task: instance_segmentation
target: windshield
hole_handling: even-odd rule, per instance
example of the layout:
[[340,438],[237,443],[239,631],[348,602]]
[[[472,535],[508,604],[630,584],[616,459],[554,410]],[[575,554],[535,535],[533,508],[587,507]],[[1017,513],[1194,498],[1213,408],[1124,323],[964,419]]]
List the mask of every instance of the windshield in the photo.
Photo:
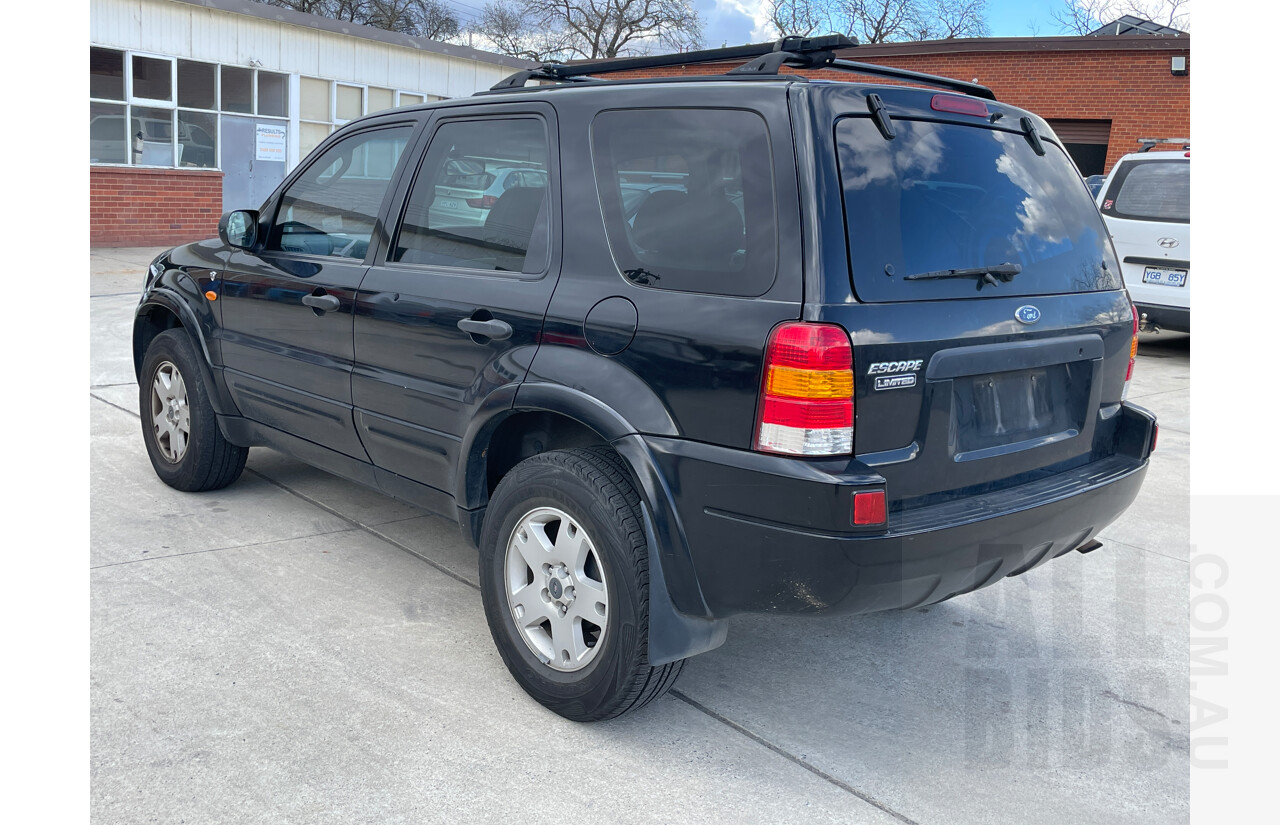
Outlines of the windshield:
[[[835,128],[854,290],[860,300],[868,302],[1051,294],[1119,289],[1119,270],[1101,218],[1072,162],[1060,148],[1045,140],[1046,155],[1038,156],[1021,133],[927,121],[894,120],[898,137],[887,141],[868,117],[849,117],[838,120]],[[979,277],[908,279],[913,274],[951,270],[983,270],[1008,264],[1020,266],[1017,276],[1007,281]]]

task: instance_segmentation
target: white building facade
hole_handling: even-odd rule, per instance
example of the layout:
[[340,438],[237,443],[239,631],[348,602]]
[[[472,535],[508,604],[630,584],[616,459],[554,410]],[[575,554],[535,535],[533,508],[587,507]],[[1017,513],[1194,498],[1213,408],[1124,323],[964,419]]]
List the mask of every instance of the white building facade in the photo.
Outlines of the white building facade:
[[[173,215],[149,214],[125,224],[111,221],[110,206],[122,214],[130,212],[120,197],[134,180],[141,196],[157,189],[167,193],[209,171],[222,173],[222,200],[228,208],[257,207],[293,167],[337,127],[368,113],[445,98],[468,96],[531,64],[509,57],[329,19],[244,0],[90,0],[90,160],[93,183],[91,242],[119,245],[130,238],[104,237],[111,232],[138,235],[142,243],[173,229],[154,225]],[[190,232],[184,220],[178,233],[207,235],[207,216]],[[209,182],[202,180],[190,188],[208,190]],[[101,190],[117,197],[96,197]]]

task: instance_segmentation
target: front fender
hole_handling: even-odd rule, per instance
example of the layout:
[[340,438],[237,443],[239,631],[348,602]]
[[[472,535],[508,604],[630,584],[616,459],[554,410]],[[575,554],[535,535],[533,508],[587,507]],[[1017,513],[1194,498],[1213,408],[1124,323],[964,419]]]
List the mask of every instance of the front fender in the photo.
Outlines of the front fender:
[[[135,315],[133,339],[135,374],[138,381],[142,380],[141,369],[146,347],[155,331],[149,317],[155,312],[168,312],[176,317],[201,354],[200,365],[205,384],[210,390],[209,394],[211,405],[219,416],[240,414],[221,380],[220,371],[215,369],[218,364],[209,344],[216,326],[216,321],[206,299],[197,290],[199,286],[194,279],[179,270],[167,270],[145,293]],[[200,306],[198,313],[192,306]]]

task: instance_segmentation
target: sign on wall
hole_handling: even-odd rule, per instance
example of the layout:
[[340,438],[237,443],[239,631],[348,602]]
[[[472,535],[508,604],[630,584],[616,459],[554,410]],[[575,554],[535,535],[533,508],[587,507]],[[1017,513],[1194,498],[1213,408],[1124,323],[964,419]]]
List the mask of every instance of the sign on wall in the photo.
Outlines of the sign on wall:
[[287,131],[285,125],[265,124],[259,122],[256,126],[256,143],[255,160],[285,162],[287,158],[286,151],[286,139]]

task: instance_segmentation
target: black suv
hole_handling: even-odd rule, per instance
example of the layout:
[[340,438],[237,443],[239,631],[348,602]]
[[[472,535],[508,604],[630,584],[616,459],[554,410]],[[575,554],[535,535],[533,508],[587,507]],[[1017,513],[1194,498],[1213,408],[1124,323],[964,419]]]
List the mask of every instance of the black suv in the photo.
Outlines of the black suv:
[[[572,720],[606,719],[649,702],[673,684],[685,658],[723,643],[726,617],[743,612],[824,614],[918,607],[970,592],[1074,550],[1085,552],[1137,495],[1157,433],[1153,415],[1124,401],[1136,349],[1136,320],[1108,234],[1079,174],[1046,123],[974,84],[837,60],[827,39],[614,62],[609,69],[754,57],[729,75],[695,78],[604,80],[581,77],[602,67],[554,64],[519,74],[485,94],[371,115],[335,131],[258,210],[224,215],[218,240],[174,248],[152,263],[137,313],[133,341],[146,446],[158,476],[181,491],[216,490],[240,476],[249,446],[264,445],[455,520],[478,550],[482,598],[495,643],[515,679],[537,700]],[[778,70],[784,65],[886,75],[917,86],[814,80]]]

